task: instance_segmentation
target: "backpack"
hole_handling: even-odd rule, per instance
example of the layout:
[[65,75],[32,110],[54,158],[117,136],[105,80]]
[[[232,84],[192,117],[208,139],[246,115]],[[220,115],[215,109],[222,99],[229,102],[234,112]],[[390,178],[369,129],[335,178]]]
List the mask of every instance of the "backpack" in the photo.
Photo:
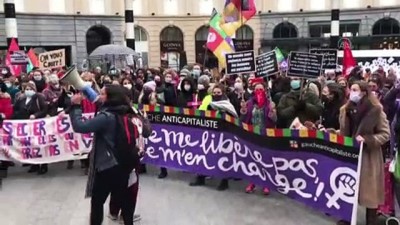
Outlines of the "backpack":
[[118,163],[123,169],[124,171],[131,172],[135,168],[137,168],[140,162],[139,154],[139,150],[136,145],[136,140],[138,136],[138,131],[137,127],[133,124],[132,119],[127,115],[123,115],[123,116],[115,114],[116,125],[115,130],[115,136],[114,141],[115,139],[114,155]]

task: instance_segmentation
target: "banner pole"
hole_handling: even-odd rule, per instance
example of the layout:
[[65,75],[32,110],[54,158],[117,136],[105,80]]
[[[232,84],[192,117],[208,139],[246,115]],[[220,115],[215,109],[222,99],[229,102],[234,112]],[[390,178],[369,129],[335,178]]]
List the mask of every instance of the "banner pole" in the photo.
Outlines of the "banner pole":
[[351,225],[357,225],[358,206],[359,194],[359,188],[360,184],[361,172],[362,158],[363,152],[364,142],[361,142],[360,144],[360,148],[358,161],[357,170],[357,178],[355,188],[355,200],[353,205],[352,212]]

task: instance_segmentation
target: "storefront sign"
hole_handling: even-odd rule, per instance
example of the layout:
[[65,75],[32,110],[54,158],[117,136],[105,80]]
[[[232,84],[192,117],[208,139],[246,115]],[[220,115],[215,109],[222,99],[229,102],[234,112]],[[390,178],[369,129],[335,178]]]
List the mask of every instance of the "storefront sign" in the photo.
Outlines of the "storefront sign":
[[323,55],[319,54],[315,54],[303,52],[291,52],[289,56],[289,68],[287,72],[288,77],[289,76],[305,78],[316,78],[320,76],[323,62]]
[[249,51],[254,49],[254,41],[252,40],[240,40],[234,39],[233,41],[235,49],[235,51]]
[[226,69],[226,73],[229,74],[235,74],[253,72],[255,71],[255,60],[254,51],[243,51],[245,52],[240,52],[230,53],[225,55],[226,59],[227,68]]
[[179,52],[183,51],[184,47],[184,43],[181,41],[162,41],[160,42],[161,46],[161,52]]
[[39,67],[42,69],[47,69],[60,68],[64,66],[65,66],[65,49],[60,49],[58,50],[50,51],[39,54]]

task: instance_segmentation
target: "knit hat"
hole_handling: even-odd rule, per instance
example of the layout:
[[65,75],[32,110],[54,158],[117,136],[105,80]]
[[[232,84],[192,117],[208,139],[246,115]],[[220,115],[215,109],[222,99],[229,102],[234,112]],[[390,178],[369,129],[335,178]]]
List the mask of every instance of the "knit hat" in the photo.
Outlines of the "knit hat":
[[37,91],[35,83],[32,81],[30,81],[26,83],[26,89],[28,87],[35,91]]
[[190,76],[191,73],[190,72],[188,69],[182,69],[180,72],[180,76]]
[[206,75],[203,75],[199,77],[198,80],[198,84],[201,84],[205,86],[206,87],[208,87],[210,82],[210,78]]
[[156,89],[157,85],[155,81],[148,81],[150,82],[146,82],[143,86],[143,88],[147,88],[153,91],[153,93]]

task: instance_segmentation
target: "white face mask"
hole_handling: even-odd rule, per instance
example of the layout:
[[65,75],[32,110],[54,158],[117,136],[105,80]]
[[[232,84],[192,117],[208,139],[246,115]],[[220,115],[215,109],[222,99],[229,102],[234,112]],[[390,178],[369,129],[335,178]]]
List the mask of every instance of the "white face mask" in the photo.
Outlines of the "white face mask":
[[1,72],[4,76],[5,75],[8,73],[7,69],[2,69]]
[[352,91],[350,93],[349,100],[355,103],[359,103],[362,97],[360,96],[360,92]]
[[35,95],[35,91],[31,90],[25,90],[25,92],[24,92],[27,97],[33,97],[31,96]]
[[42,78],[42,76],[40,75],[34,75],[34,79],[37,81],[40,81]]
[[6,87],[9,88],[13,85],[12,84],[8,82],[5,82]]
[[205,88],[203,84],[198,84],[198,90],[204,90]]
[[132,84],[125,84],[124,87],[130,90],[132,89]]
[[191,87],[191,85],[184,85],[184,89],[187,91],[190,91]]
[[239,82],[236,82],[234,85],[234,89],[238,91],[243,91],[244,87],[243,89],[243,84]]

